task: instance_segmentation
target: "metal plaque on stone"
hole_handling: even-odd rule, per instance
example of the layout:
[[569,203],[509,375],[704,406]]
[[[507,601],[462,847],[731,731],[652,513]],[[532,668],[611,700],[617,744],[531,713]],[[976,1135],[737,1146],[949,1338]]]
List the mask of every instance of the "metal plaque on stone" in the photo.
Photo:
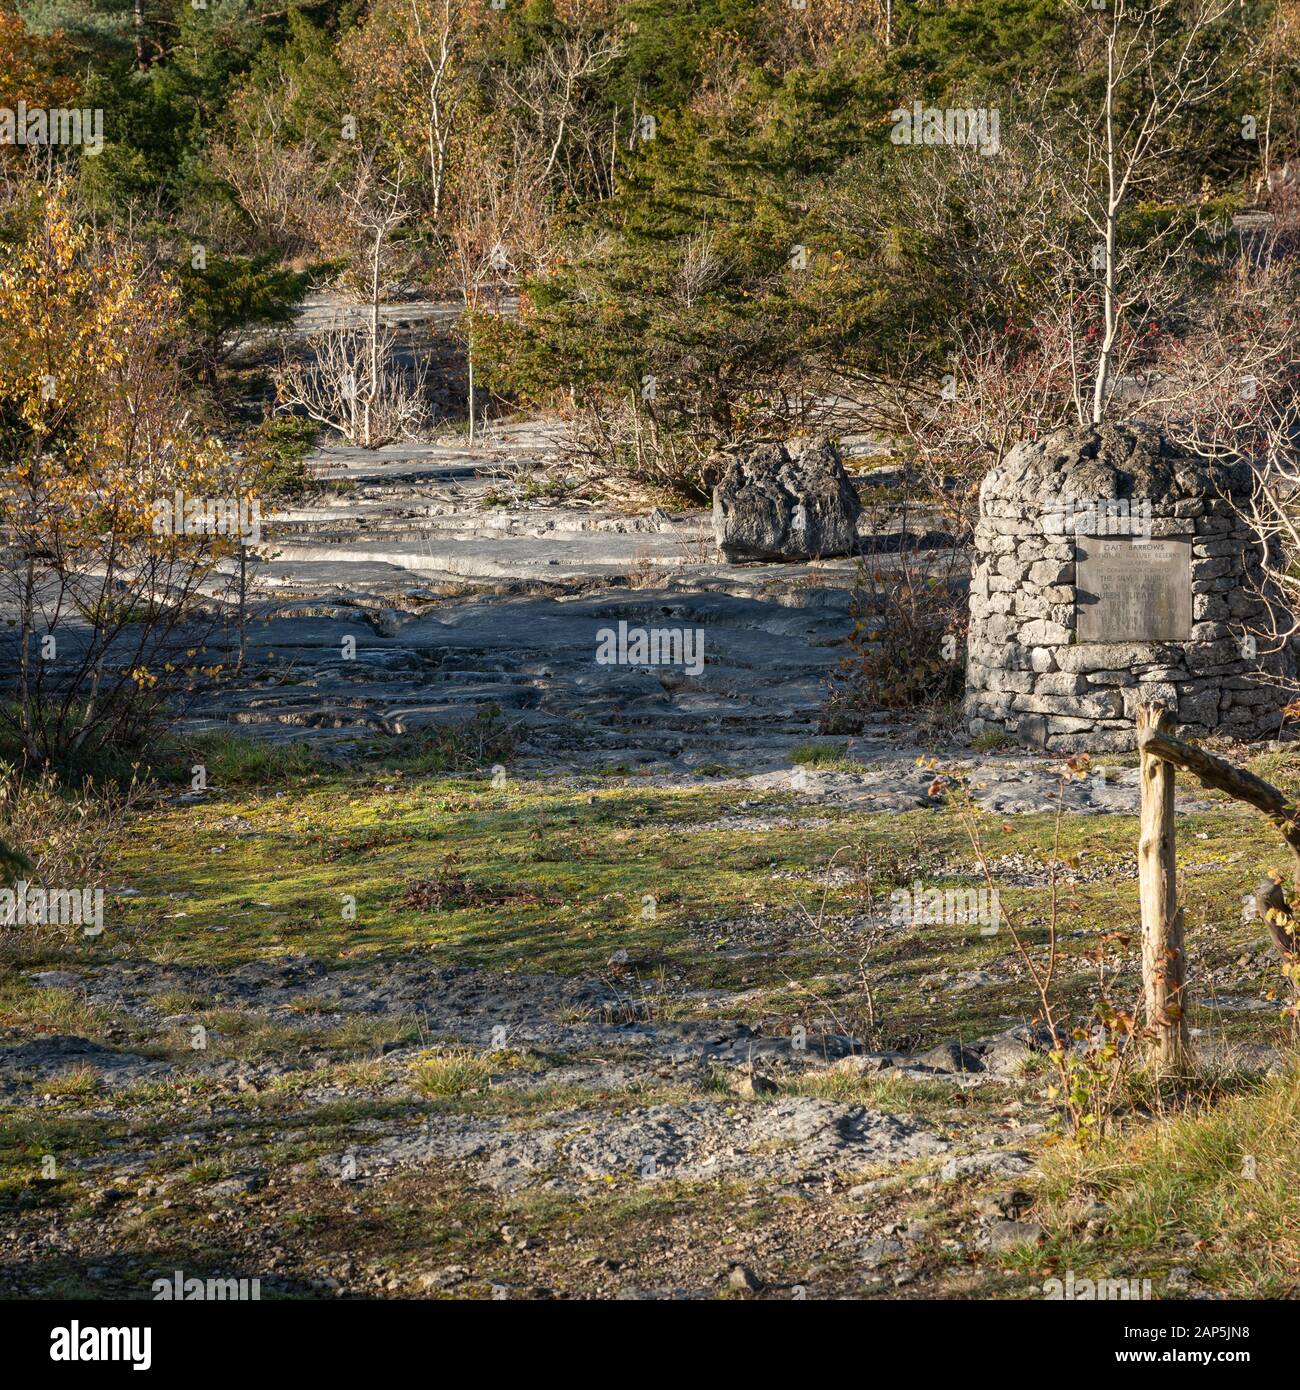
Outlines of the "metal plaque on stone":
[[1081,643],[1142,642],[1190,639],[1192,620],[1191,571],[1191,538],[1091,537],[1076,537],[1076,641]]

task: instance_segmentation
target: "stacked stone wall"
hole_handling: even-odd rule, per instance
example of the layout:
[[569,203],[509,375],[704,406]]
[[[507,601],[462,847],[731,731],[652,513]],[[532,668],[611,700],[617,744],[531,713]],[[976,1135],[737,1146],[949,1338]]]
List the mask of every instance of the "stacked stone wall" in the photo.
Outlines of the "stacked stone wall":
[[[1264,638],[1275,610],[1250,528],[1240,515],[1251,481],[1243,469],[1209,469],[1200,459],[1168,459],[1164,441],[1130,433],[1109,440],[1090,430],[1081,438],[1062,433],[1013,451],[1004,467],[990,474],[981,490],[970,601],[966,711],[971,735],[1003,731],[1024,744],[1056,751],[1119,750],[1133,747],[1135,708],[1142,701],[1171,709],[1184,736],[1224,734],[1247,741],[1277,736],[1283,693],[1278,678],[1291,668],[1287,651],[1270,651]],[[1071,523],[1092,512],[1114,521],[1097,500],[1120,499],[1126,525],[1141,527],[1152,538],[1176,537],[1190,539],[1192,623],[1187,641],[1076,642],[1076,534]]]

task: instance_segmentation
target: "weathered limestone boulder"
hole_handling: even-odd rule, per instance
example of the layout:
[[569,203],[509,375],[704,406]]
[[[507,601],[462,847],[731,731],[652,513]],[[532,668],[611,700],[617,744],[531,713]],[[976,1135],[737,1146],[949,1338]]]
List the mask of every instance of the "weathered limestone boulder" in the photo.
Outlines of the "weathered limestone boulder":
[[729,459],[713,494],[713,526],[716,542],[727,560],[797,561],[850,554],[856,550],[856,526],[861,502],[835,447],[828,439],[798,447],[793,454],[782,444],[764,444],[736,454]]

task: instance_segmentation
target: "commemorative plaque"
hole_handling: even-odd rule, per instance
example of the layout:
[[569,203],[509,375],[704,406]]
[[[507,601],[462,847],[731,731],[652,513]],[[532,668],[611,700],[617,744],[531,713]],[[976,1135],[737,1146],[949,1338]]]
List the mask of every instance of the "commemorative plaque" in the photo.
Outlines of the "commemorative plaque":
[[1076,639],[1079,643],[1185,641],[1191,637],[1191,538],[1091,537],[1076,537]]

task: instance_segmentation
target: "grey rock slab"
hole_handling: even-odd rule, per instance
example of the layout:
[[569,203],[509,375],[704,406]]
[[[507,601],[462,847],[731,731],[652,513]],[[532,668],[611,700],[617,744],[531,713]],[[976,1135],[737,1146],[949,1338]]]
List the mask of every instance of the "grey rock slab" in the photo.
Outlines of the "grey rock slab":
[[908,1066],[921,1067],[940,1072],[982,1072],[985,1068],[978,1053],[956,1041],[942,1043],[928,1051],[908,1058]]
[[[350,1151],[359,1176],[372,1176],[397,1167],[446,1158],[466,1161],[477,1180],[499,1191],[540,1184],[578,1186],[614,1178],[702,1180],[726,1175],[752,1180],[793,1179],[927,1157],[947,1151],[947,1141],[899,1117],[810,1097],[794,1097],[771,1102],[740,1103],[727,1107],[705,1100],[637,1109],[615,1116],[589,1111],[561,1112],[526,1131],[510,1131],[499,1122],[460,1117],[434,1116],[420,1132]],[[321,1164],[326,1171],[342,1171],[342,1155]]]
[[[430,1035],[488,1049],[499,1047],[494,1030],[505,1028],[507,1046],[534,1046],[568,1052],[615,1045],[649,1061],[744,1066],[751,1060],[797,1069],[825,1064],[855,1051],[854,1039],[837,1035],[808,1035],[804,1048],[795,1048],[790,1037],[758,1035],[745,1024],[725,1019],[643,1021],[648,1008],[634,980],[624,990],[607,981],[538,974],[498,973],[468,968],[441,968],[411,957],[329,969],[310,957],[290,957],[221,969],[189,964],[117,963],[100,966],[83,978],[89,1002],[140,1020],[157,1021],[160,1015],[150,1000],[166,990],[194,995],[200,1009],[235,1007],[283,1019],[285,1006],[301,1008],[303,1018],[335,1022],[359,1014],[418,1019]],[[90,1050],[98,1045],[80,1040]]]
[[84,981],[82,976],[73,972],[53,970],[32,974],[29,978],[32,982],[42,988],[76,988],[82,986]]
[[[453,437],[368,451],[335,445],[318,450],[309,463],[319,480],[347,486],[283,508],[269,518],[270,538],[252,572],[270,603],[255,603],[246,664],[237,681],[201,695],[184,718],[193,733],[237,724],[243,733],[275,742],[309,741],[345,758],[364,746],[472,717],[476,708],[496,705],[529,732],[520,769],[568,771],[602,767],[611,755],[630,763],[659,759],[673,776],[713,763],[760,771],[777,767],[792,744],[815,734],[828,680],[852,626],[850,600],[857,573],[852,560],[733,565],[718,562],[702,512],[621,512],[612,506],[528,501],[510,481],[558,458],[566,444],[562,422],[522,420],[497,423],[473,444]],[[598,632],[621,625],[700,630],[704,644],[704,669],[602,665],[595,660]],[[234,626],[206,642],[205,659],[233,665]],[[489,488],[509,504],[483,506]],[[347,660],[342,645],[351,636],[356,659]],[[883,552],[878,563],[891,566],[900,558]],[[321,313],[353,311],[327,302]]]
[[872,1241],[863,1247],[858,1256],[859,1261],[866,1269],[874,1269],[883,1265],[896,1262],[906,1254],[906,1246],[902,1241],[895,1238],[887,1238]]
[[1045,1232],[1038,1223],[1008,1220],[994,1222],[988,1233],[988,1250],[995,1252],[1002,1252],[1012,1250],[1025,1245],[1036,1245],[1043,1239]]
[[172,1075],[175,1069],[169,1063],[118,1050],[78,1036],[58,1034],[45,1036],[19,1043],[0,1045],[0,1088],[10,1093],[26,1082],[54,1079],[73,1071],[89,1069],[106,1084],[114,1086],[132,1084],[143,1079],[156,1079]]
[[964,1177],[975,1176],[1017,1177],[1032,1170],[1034,1164],[1027,1153],[1008,1151],[994,1151],[955,1156],[945,1159],[940,1171],[940,1178],[944,1181],[954,1181]]
[[[1047,757],[1010,757],[995,759],[957,757],[938,771],[962,774],[974,800],[985,810],[1001,814],[1038,814],[1055,811],[1060,804],[1067,813],[1136,815],[1139,800],[1138,769],[1104,769],[1085,777],[1061,778],[1063,759]],[[743,782],[754,789],[792,791],[825,804],[870,811],[903,811],[942,805],[941,796],[929,794],[937,772],[916,765],[918,750],[897,746],[877,753],[861,752],[862,771],[853,773],[805,767],[756,774]],[[1204,810],[1210,803],[1196,797],[1179,797],[1180,810]]]
[[[248,630],[248,677],[242,686],[201,696],[190,709],[191,728],[217,728],[223,721],[269,737],[329,737],[341,731],[398,735],[456,719],[455,708],[494,705],[537,728],[547,727],[547,743],[532,751],[554,765],[566,750],[572,757],[601,742],[613,748],[676,740],[666,751],[673,766],[727,761],[734,745],[752,755],[761,742],[788,731],[788,741],[761,757],[768,764],[815,730],[828,675],[839,659],[836,644],[851,625],[845,596],[800,607],[784,592],[778,599],[720,593],[608,588],[594,595],[477,595],[450,599],[408,613],[386,602],[336,602],[324,597],[277,601],[263,607]],[[619,625],[691,633],[704,663],[677,662],[604,665],[596,656]],[[232,665],[233,648],[212,640],[207,655]],[[355,641],[354,659],[347,660],[345,638]]]

